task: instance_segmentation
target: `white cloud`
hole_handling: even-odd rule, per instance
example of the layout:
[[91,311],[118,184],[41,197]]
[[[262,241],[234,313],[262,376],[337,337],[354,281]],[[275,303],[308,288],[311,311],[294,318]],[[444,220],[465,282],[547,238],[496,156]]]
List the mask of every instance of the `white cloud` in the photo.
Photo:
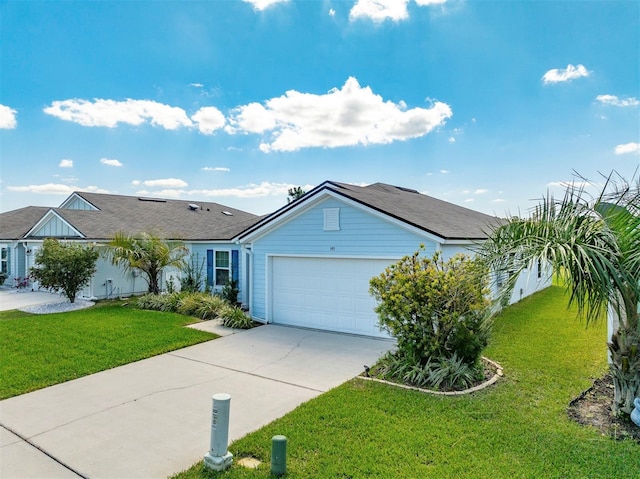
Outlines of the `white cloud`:
[[621,107],[634,107],[640,105],[640,101],[634,97],[630,97],[625,99],[622,99],[614,95],[597,95],[596,100],[604,104]]
[[449,170],[441,169],[440,172],[442,174],[448,174],[449,172]]
[[475,199],[471,198],[468,198],[463,201],[466,203],[471,203],[475,202]]
[[0,129],[15,129],[17,125],[17,118],[16,120],[17,111],[7,106],[0,104]]
[[163,198],[179,198],[185,194],[185,190],[167,189],[161,190],[154,190],[152,193],[147,190],[141,190],[136,192],[137,195],[148,195],[152,194],[154,197]]
[[455,143],[456,142],[456,138],[454,137],[449,137],[448,141],[451,143]]
[[202,171],[206,171],[225,172],[229,172],[230,170],[229,168],[223,167],[209,167],[208,166],[201,168]]
[[117,101],[106,99],[96,99],[92,101],[80,99],[72,99],[61,101],[55,101],[43,110],[47,114],[85,126],[97,126],[113,128],[122,123],[133,125],[140,125],[147,122],[154,126],[160,126],[168,130],[174,130],[181,127],[191,127],[193,124],[183,109],[149,100],[138,100],[128,99],[124,101]]
[[267,100],[265,106],[255,103],[235,108],[229,120],[229,126],[225,129],[230,133],[240,132],[251,133],[270,133],[270,138],[259,146],[262,151],[296,151],[302,148],[315,147],[329,148],[346,146],[390,143],[394,141],[424,136],[452,116],[451,108],[445,103],[435,102],[428,108],[414,108],[406,111],[402,105],[383,100],[381,96],[374,94],[370,87],[361,87],[356,78],[350,77],[341,89],[334,88],[324,95],[287,91],[283,96]]
[[23,192],[39,194],[69,195],[75,191],[85,191],[99,193],[109,193],[109,191],[95,186],[88,186],[84,188],[80,188],[62,184],[48,183],[50,184],[21,186],[8,186],[6,190],[17,192]]
[[204,134],[208,135],[212,134],[216,130],[225,126],[226,122],[225,118],[221,111],[215,107],[203,107],[196,112],[191,118],[198,126],[199,131]]
[[552,83],[567,82],[582,77],[586,77],[590,74],[583,65],[579,64],[576,66],[569,64],[566,69],[553,69],[546,72],[542,78],[543,82],[546,84]]
[[[170,178],[165,179],[147,180],[141,182],[144,185],[150,187],[178,188],[182,188],[188,186],[188,183],[180,179]],[[140,182],[134,184],[140,184]]]
[[261,11],[273,5],[280,3],[285,3],[289,1],[287,0],[243,0],[244,2],[249,3],[253,6],[254,9]]
[[336,11],[332,8],[330,9],[329,10],[329,14],[331,17],[335,16]]
[[634,153],[640,153],[640,143],[634,142],[629,142],[631,143],[617,145],[615,148],[615,154],[618,155]]
[[[194,190],[189,192],[190,195],[209,197],[226,197],[249,198],[254,198],[270,196],[286,196],[289,189],[301,185],[296,185],[284,183],[279,183],[263,182],[259,184],[250,184],[242,187],[222,189],[202,190]],[[302,187],[305,191],[309,191],[314,186],[306,185]]]
[[139,186],[141,183],[141,181],[139,180],[133,180],[131,184],[134,186]]
[[349,16],[351,20],[362,18],[367,18],[375,22],[382,22],[388,19],[395,21],[399,21],[408,18],[407,4],[409,0],[358,0],[355,5],[351,8]]
[[478,195],[487,193],[489,191],[486,189],[478,189],[476,190],[475,190],[474,194]]
[[109,166],[120,167],[124,165],[120,162],[120,161],[116,159],[103,158],[99,161],[103,164]]
[[59,164],[58,166],[61,168],[72,168],[73,166],[73,160],[69,159],[62,159]]
[[506,202],[506,200],[501,198],[497,198],[493,200],[492,201],[492,202],[497,203],[501,203]]
[[[362,18],[366,18],[376,22],[382,22],[388,19],[396,22],[409,18],[407,7],[409,0],[357,0],[350,12],[350,20]],[[415,3],[419,6],[443,5],[447,0],[415,0]]]
[[191,86],[195,88],[202,88],[205,86],[201,83],[190,83],[189,86]]
[[578,181],[572,180],[570,181],[561,181],[551,182],[547,184],[547,187],[559,187],[565,189],[569,188],[574,189],[582,189],[593,186],[595,184],[588,181]]

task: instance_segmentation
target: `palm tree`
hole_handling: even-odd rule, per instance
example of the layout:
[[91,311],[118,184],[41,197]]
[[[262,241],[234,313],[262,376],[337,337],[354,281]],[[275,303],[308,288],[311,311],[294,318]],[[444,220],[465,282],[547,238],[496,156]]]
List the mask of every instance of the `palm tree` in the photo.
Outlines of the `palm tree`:
[[508,278],[502,289],[502,299],[510,297],[517,278],[528,266],[539,261],[550,266],[564,282],[570,295],[568,303],[577,305],[579,314],[586,318],[587,324],[597,319],[607,308],[616,320],[608,346],[610,354],[610,367],[615,387],[613,410],[630,414],[633,409],[633,399],[640,396],[640,328],[638,307],[640,298],[640,178],[636,173],[630,182],[612,174],[608,176],[599,195],[592,199],[585,193],[584,186],[568,185],[563,199],[557,202],[549,193],[527,219],[511,218],[491,231],[490,239],[481,246],[480,254],[498,276],[508,271]]
[[288,190],[287,202],[288,204],[300,198],[306,194],[306,192],[299,186],[297,186],[289,189]]
[[160,290],[160,276],[163,269],[167,267],[173,267],[180,268],[184,267],[184,259],[189,253],[188,249],[181,241],[169,241],[154,232],[145,232],[134,235],[129,235],[118,231],[108,245],[107,254],[111,259],[114,265],[122,266],[129,271],[136,270],[140,272],[148,283],[148,293],[158,294]]

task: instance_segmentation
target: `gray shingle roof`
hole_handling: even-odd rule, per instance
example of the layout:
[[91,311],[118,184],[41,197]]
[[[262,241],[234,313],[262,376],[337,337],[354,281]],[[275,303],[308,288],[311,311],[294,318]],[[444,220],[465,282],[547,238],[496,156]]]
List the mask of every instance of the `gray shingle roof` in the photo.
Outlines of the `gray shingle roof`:
[[[20,230],[14,223],[29,224],[27,231],[49,210],[53,211],[89,239],[100,240],[107,240],[113,237],[114,233],[120,231],[130,234],[148,230],[153,230],[169,238],[186,240],[203,241],[230,240],[261,218],[256,215],[215,203],[189,200],[153,199],[118,195],[76,192],[76,194],[97,208],[97,210],[76,210],[60,208],[39,208],[40,214],[35,220],[18,210],[0,214],[0,237],[8,239],[5,234],[5,221],[12,228],[6,227],[7,232]],[[197,209],[191,208],[189,204],[198,205]]]
[[377,183],[363,187],[331,181],[326,181],[289,205],[285,206],[243,232],[242,238],[270,224],[292,209],[323,192],[328,191],[349,199],[445,240],[483,240],[487,238],[492,226],[500,222],[499,218],[466,208],[422,194],[414,190],[381,183]]
[[414,190],[381,183],[377,183],[364,187],[335,182],[326,182],[326,188],[340,195],[348,198],[447,240],[486,240],[490,225],[496,225],[500,220],[496,217],[463,207],[422,194]]
[[29,206],[0,214],[0,239],[7,240],[17,240],[23,238],[26,233],[39,221],[50,208],[46,207]]

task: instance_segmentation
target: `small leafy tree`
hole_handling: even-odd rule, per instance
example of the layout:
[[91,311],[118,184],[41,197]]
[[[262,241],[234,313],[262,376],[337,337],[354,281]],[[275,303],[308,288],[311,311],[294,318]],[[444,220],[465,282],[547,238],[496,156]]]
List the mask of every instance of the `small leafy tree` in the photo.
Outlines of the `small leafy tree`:
[[74,303],[78,292],[89,282],[96,270],[96,263],[100,253],[92,246],[86,246],[76,243],[62,243],[55,239],[45,239],[42,247],[35,256],[36,267],[31,268],[30,275],[45,288],[61,289],[70,302]]
[[172,267],[182,269],[184,265],[184,258],[189,252],[188,248],[180,241],[170,241],[153,232],[144,232],[133,236],[118,231],[108,246],[106,253],[111,259],[114,265],[121,266],[129,270],[136,270],[140,272],[148,284],[148,293],[160,294],[160,279],[163,268]]
[[379,317],[379,325],[397,339],[397,355],[417,366],[426,366],[432,363],[454,359],[475,368],[488,341],[490,308],[490,302],[487,298],[488,274],[482,263],[467,256],[458,255],[445,262],[437,251],[432,258],[425,256],[422,246],[417,252],[388,267],[382,274],[370,280],[370,291],[379,303],[375,310]]

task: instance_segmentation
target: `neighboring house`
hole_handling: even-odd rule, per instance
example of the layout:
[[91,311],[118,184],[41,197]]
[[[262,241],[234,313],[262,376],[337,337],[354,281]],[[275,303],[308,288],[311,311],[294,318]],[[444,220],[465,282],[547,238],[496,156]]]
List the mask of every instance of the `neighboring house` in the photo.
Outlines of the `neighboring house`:
[[[490,225],[499,222],[497,218],[430,197],[409,189],[378,183],[363,187],[327,181],[293,202],[260,221],[239,236],[250,271],[250,283],[244,287],[249,299],[250,314],[256,321],[290,325],[372,336],[386,337],[376,326],[375,301],[369,294],[369,280],[405,255],[411,255],[423,244],[428,255],[439,250],[446,259],[458,253],[472,254],[473,247],[486,238]],[[532,265],[531,271],[520,278],[512,302],[550,285],[550,275],[539,265]]]
[[[101,245],[106,244],[118,230],[131,235],[143,231],[153,231],[167,238],[181,240],[189,247],[193,259],[203,266],[203,273],[209,286],[214,290],[218,290],[231,279],[242,282],[244,273],[241,262],[240,246],[232,240],[243,230],[261,218],[255,215],[215,203],[189,201],[78,192],[74,192],[58,208],[28,207],[0,214],[0,237],[1,267],[8,277],[5,284],[11,285],[28,277],[30,268],[34,265],[35,255],[46,237]],[[148,287],[146,281],[136,275],[113,266],[108,259],[100,257],[97,270],[88,287],[80,293],[83,297],[104,298],[144,293]],[[37,283],[29,282],[28,288],[38,289]],[[169,275],[180,273],[165,272],[164,285]]]

